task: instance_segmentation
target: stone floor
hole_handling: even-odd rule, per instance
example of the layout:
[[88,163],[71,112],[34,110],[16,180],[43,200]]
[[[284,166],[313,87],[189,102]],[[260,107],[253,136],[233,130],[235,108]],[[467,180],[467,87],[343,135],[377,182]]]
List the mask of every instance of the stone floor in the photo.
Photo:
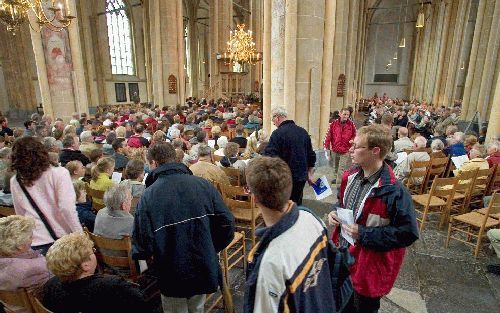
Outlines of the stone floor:
[[[430,223],[422,233],[420,239],[408,249],[403,265],[393,289],[390,294],[382,298],[380,313],[387,313],[431,313],[460,312],[491,313],[500,311],[500,277],[486,272],[486,265],[499,262],[492,251],[485,245],[476,259],[472,254],[472,249],[459,242],[452,241],[448,250],[444,246],[446,231],[437,229],[437,223]],[[303,205],[313,210],[318,216],[325,217],[336,197],[336,191],[330,196],[321,201],[315,200],[311,187],[306,186],[304,192],[304,200]],[[242,308],[244,292],[244,276],[242,270],[235,270],[231,278],[231,285],[236,312],[243,312]],[[331,181],[333,177],[331,168],[322,165],[320,159],[320,166],[316,170],[316,177],[324,175]],[[223,313],[223,308],[215,311]],[[436,220],[437,216],[430,219]]]

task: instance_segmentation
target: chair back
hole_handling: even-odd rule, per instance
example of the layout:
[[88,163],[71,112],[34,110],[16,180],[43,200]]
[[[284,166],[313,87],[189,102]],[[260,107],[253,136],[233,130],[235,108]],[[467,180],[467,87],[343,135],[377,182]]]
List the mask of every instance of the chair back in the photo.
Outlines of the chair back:
[[446,208],[450,208],[455,193],[456,185],[459,180],[455,177],[451,178],[435,178],[432,184],[430,192],[429,203],[433,197],[438,197],[442,199],[446,202],[445,205]]
[[92,209],[96,212],[105,207],[105,205],[103,204],[96,203],[95,199],[103,200],[105,191],[93,189],[87,183],[86,187],[86,190],[87,194],[92,200]]
[[30,301],[33,308],[33,312],[38,313],[54,313],[48,309],[41,303],[40,299],[43,288],[42,286],[38,286],[40,287],[30,288],[28,291],[28,296]]
[[500,192],[494,192],[491,199],[491,200],[487,208],[486,214],[484,214],[484,218],[482,222],[482,228],[484,228],[489,217],[493,215],[498,214],[500,213]]
[[476,169],[465,171],[460,171],[457,176],[458,182],[456,186],[456,191],[462,192],[465,194],[466,200],[471,193],[474,185],[478,170],[476,167]]
[[229,128],[229,135],[228,139],[230,140],[234,138],[235,136],[236,138],[236,129],[234,128]]
[[480,169],[478,170],[476,180],[474,186],[474,190],[483,190],[485,194],[488,185],[489,186],[490,182],[492,179],[495,168],[491,168],[489,169]]
[[[131,240],[129,236],[125,236],[121,239],[111,239],[96,235],[84,228],[85,231],[89,236],[94,243],[97,249],[96,256],[99,261],[106,265],[113,267],[121,267],[130,270],[130,277],[133,280],[137,279],[138,273],[135,261],[131,258],[131,248],[132,250]],[[106,250],[111,251],[122,252],[125,256],[117,256],[106,254]]]
[[16,215],[14,207],[12,207],[0,206],[0,217],[6,217],[12,215]]
[[[0,302],[5,303],[3,304],[21,307],[25,308],[29,313],[34,312],[28,296],[27,290],[24,288],[19,288],[14,291],[10,291],[0,290]],[[6,312],[12,312],[6,306]]]
[[250,220],[255,221],[259,215],[259,209],[256,207],[253,195],[248,194],[243,187],[239,186],[235,186],[223,184],[220,184],[221,190],[222,188],[223,199],[225,203],[230,209],[233,213],[238,210],[249,210],[250,216]]
[[406,183],[406,187],[411,191],[419,194],[423,193],[424,186],[424,182],[428,172],[430,164],[430,160],[428,161],[413,161],[410,165],[410,172]]
[[486,194],[488,195],[493,193],[495,191],[500,190],[500,166],[497,165],[499,164],[495,164],[494,167],[494,172],[489,184]]
[[232,167],[221,167],[222,169],[230,179],[231,185],[236,186],[241,186],[241,172],[239,169]]
[[432,158],[430,161],[430,166],[425,179],[424,184],[424,189],[427,189],[428,187],[432,182],[435,177],[443,177],[447,167],[449,160],[448,156],[444,158]]
[[140,197],[133,197],[131,201],[131,208],[130,213],[133,215],[135,215],[135,212],[138,204],[140,200]]

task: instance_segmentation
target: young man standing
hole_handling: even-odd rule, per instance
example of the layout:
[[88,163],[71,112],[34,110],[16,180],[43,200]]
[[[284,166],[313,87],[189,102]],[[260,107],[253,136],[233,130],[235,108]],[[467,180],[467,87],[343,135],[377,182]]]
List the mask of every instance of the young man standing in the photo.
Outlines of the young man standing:
[[296,203],[289,200],[292,189],[292,174],[286,163],[279,158],[261,157],[251,161],[247,169],[246,178],[250,193],[254,196],[256,205],[260,208],[266,227],[259,232],[260,241],[249,254],[249,261],[245,294],[244,313],[279,312],[300,312],[309,313],[336,312],[336,306],[327,256],[328,242],[326,229],[321,221],[307,210],[299,209]]
[[[383,162],[386,155],[392,148],[392,139],[390,134],[383,125],[371,125],[360,128],[349,151],[354,166],[343,174],[338,197],[340,201],[329,215],[329,223],[335,227],[333,238],[335,242],[341,246],[350,246],[349,250],[356,260],[351,269],[351,276],[355,293],[348,312],[378,312],[380,305],[380,298],[390,292],[397,277],[404,258],[405,248],[418,239],[418,232],[415,214],[411,198],[408,192],[395,177],[390,167]],[[349,214],[353,214],[354,224],[342,223],[336,211],[340,208],[353,211],[343,211]],[[340,230],[353,239],[355,244],[350,245],[344,237],[339,236]]]
[[[350,141],[356,136],[356,128],[354,124],[350,119],[350,113],[349,109],[345,108],[340,111],[340,118],[333,121],[330,125],[324,141],[324,149],[327,154],[331,150],[332,158],[332,162],[334,173],[334,177],[336,177],[333,182],[340,183],[340,178],[342,177],[342,173],[349,167],[351,163],[349,155]],[[327,157],[329,159],[328,154]]]

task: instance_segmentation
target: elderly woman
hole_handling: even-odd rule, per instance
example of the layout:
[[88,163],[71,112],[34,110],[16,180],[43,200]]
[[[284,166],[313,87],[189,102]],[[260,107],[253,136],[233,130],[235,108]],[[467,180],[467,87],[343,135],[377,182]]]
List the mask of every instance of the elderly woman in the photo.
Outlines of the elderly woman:
[[228,142],[224,148],[224,152],[225,156],[222,158],[220,162],[221,166],[226,167],[232,167],[240,169],[240,171],[244,171],[246,164],[244,161],[238,159],[239,145],[236,143],[232,142]]
[[[32,250],[30,246],[33,239],[33,230],[35,226],[35,222],[32,218],[15,215],[0,218],[0,264],[0,290],[15,290],[18,288],[25,288],[44,283],[51,277],[46,265],[45,258],[38,253]],[[28,312],[28,310],[15,306],[8,305],[7,308],[15,312]]]
[[91,151],[99,148],[94,142],[94,136],[93,136],[91,131],[83,131],[80,135],[80,145],[79,149],[82,153],[88,157]]
[[[11,169],[16,171],[16,175],[11,178],[11,190],[16,214],[34,218],[36,225],[34,233],[33,250],[40,250],[43,255],[55,239],[65,234],[82,230],[75,207],[76,198],[69,173],[64,167],[55,167],[51,165],[48,152],[37,138],[25,137],[15,141],[12,151],[12,160]],[[42,221],[41,215],[43,215],[46,223]]]
[[116,239],[120,239],[125,235],[131,236],[133,228],[134,218],[130,213],[131,207],[132,195],[130,189],[125,185],[118,185],[107,190],[104,195],[104,203],[106,207],[100,210],[97,214],[94,227],[94,233],[107,238]]
[[440,139],[436,139],[434,140],[433,140],[430,146],[430,147],[432,150],[432,152],[430,154],[431,158],[441,158],[446,157],[445,153],[443,151],[445,147],[444,142]]
[[223,157],[224,155],[224,150],[228,142],[228,138],[225,136],[221,136],[217,141],[217,146],[220,148],[214,152],[214,155],[221,156]]
[[43,288],[42,302],[46,308],[55,313],[82,312],[106,313],[111,312],[149,312],[149,309],[145,303],[143,295],[136,285],[129,282],[119,276],[94,274],[97,266],[97,261],[94,252],[93,243],[82,231],[64,236],[56,241],[47,254],[47,265],[49,269],[55,276],[46,283]]

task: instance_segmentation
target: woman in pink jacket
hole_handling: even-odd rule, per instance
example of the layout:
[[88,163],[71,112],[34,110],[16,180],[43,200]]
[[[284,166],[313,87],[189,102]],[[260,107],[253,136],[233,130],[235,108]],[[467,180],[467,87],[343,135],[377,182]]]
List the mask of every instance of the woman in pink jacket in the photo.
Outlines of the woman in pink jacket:
[[12,170],[16,171],[16,175],[11,178],[11,191],[16,214],[32,217],[36,224],[33,239],[32,248],[44,254],[56,239],[66,234],[77,231],[82,231],[75,206],[76,198],[69,172],[63,167],[55,167],[51,165],[48,152],[37,138],[31,137],[24,137],[15,141],[12,150]]

